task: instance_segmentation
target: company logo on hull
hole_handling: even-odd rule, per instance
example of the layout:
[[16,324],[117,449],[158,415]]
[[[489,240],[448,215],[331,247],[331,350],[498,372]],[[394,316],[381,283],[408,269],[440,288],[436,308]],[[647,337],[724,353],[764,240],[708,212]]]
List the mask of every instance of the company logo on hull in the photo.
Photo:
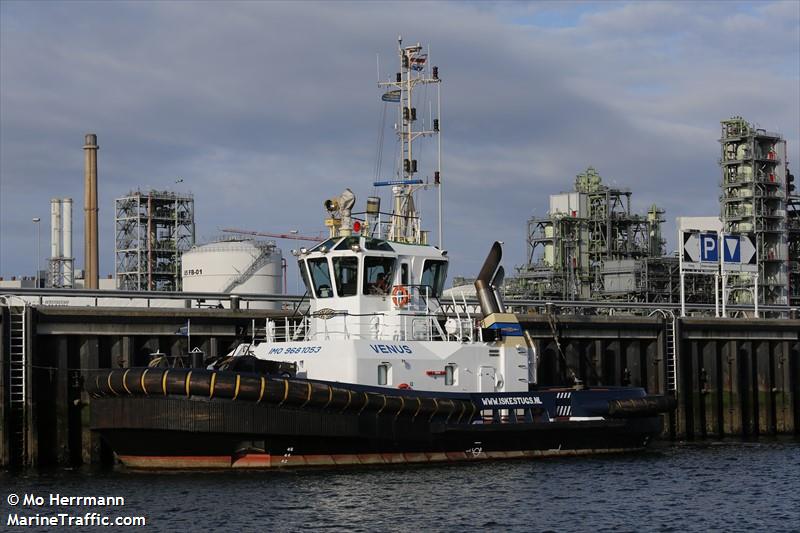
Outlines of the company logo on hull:
[[519,407],[526,406],[541,405],[542,403],[538,396],[512,396],[508,397],[481,397],[480,400],[484,407],[496,407],[500,406],[505,407]]

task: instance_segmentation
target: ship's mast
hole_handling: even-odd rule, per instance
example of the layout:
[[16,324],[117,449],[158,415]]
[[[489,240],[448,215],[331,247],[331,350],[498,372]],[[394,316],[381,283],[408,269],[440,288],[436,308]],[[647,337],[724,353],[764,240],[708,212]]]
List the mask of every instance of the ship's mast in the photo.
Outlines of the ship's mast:
[[[401,144],[400,157],[400,179],[384,182],[376,182],[376,186],[392,186],[393,208],[389,230],[387,236],[390,240],[415,244],[427,244],[427,233],[421,230],[420,217],[414,203],[414,193],[421,188],[427,188],[430,184],[416,177],[418,170],[417,161],[414,157],[414,142],[421,137],[440,136],[440,81],[437,67],[428,68],[428,55],[419,43],[411,46],[403,46],[402,39],[398,37],[398,52],[400,60],[400,71],[396,73],[395,81],[380,82],[379,86],[390,89],[384,96],[383,100],[399,103],[397,135]],[[435,117],[431,123],[420,129],[414,129],[417,122],[417,110],[414,106],[413,92],[417,85],[435,84],[437,91]],[[438,143],[437,162],[433,185],[439,194],[439,246],[442,247],[441,212],[441,187],[440,183],[441,161],[440,143]]]

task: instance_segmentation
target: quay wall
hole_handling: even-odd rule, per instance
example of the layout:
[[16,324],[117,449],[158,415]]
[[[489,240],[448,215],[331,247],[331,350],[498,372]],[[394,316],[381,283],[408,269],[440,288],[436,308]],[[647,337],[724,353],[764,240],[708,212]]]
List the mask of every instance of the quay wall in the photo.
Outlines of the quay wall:
[[[679,409],[668,419],[666,436],[673,439],[715,439],[800,434],[800,319],[725,319],[687,318],[673,321],[668,317],[594,316],[543,314],[518,314],[521,323],[533,340],[538,356],[537,374],[539,384],[571,384],[573,372],[587,386],[618,385],[642,386],[653,394],[676,394]],[[259,310],[141,308],[92,308],[33,306],[27,308],[27,380],[23,454],[15,437],[18,421],[13,417],[10,402],[11,319],[8,307],[0,307],[0,468],[21,462],[26,466],[108,463],[113,454],[89,428],[90,397],[82,390],[83,370],[147,365],[154,351],[177,357],[196,347],[211,357],[229,352],[237,343],[250,341],[254,328],[263,328],[267,318],[284,318],[282,312]],[[673,352],[675,374],[671,374],[670,362]]]
[[[800,434],[800,319],[750,319],[684,318],[675,320],[674,341],[670,341],[670,318],[654,317],[588,317],[573,315],[518,315],[520,321],[533,338],[539,355],[538,383],[570,383],[569,368],[587,385],[630,385],[644,387],[650,394],[676,394],[679,408],[668,420],[668,435],[674,439],[716,439],[730,437],[752,437]],[[669,361],[672,351],[676,362],[674,378],[670,380]]]
[[266,310],[71,307],[26,307],[28,334],[25,340],[28,356],[25,419],[24,429],[26,445],[23,451],[15,437],[20,425],[13,415],[13,407],[10,402],[11,318],[9,308],[0,306],[0,370],[0,467],[22,464],[28,466],[92,464],[110,462],[111,452],[89,428],[90,398],[82,387],[85,369],[146,366],[155,351],[169,356],[184,356],[192,349],[199,349],[206,358],[226,354],[238,344],[250,341],[254,324],[263,329],[267,317],[276,318],[284,314]]

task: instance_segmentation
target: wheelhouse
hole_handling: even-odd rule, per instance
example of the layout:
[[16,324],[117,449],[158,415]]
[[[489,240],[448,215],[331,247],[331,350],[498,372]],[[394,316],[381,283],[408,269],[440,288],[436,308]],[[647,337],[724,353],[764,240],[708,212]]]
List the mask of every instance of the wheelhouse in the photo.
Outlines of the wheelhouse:
[[385,297],[400,289],[409,293],[414,292],[429,298],[439,298],[442,293],[447,273],[448,260],[444,252],[432,247],[397,243],[360,236],[350,236],[329,239],[299,256],[298,266],[309,296],[318,302],[323,300],[334,299]]

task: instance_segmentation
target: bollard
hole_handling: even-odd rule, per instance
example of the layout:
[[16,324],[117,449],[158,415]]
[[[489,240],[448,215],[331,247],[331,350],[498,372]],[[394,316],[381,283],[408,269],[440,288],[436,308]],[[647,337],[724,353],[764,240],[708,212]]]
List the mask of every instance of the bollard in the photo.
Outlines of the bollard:
[[204,368],[203,362],[204,360],[204,352],[197,350],[191,352],[191,368]]

